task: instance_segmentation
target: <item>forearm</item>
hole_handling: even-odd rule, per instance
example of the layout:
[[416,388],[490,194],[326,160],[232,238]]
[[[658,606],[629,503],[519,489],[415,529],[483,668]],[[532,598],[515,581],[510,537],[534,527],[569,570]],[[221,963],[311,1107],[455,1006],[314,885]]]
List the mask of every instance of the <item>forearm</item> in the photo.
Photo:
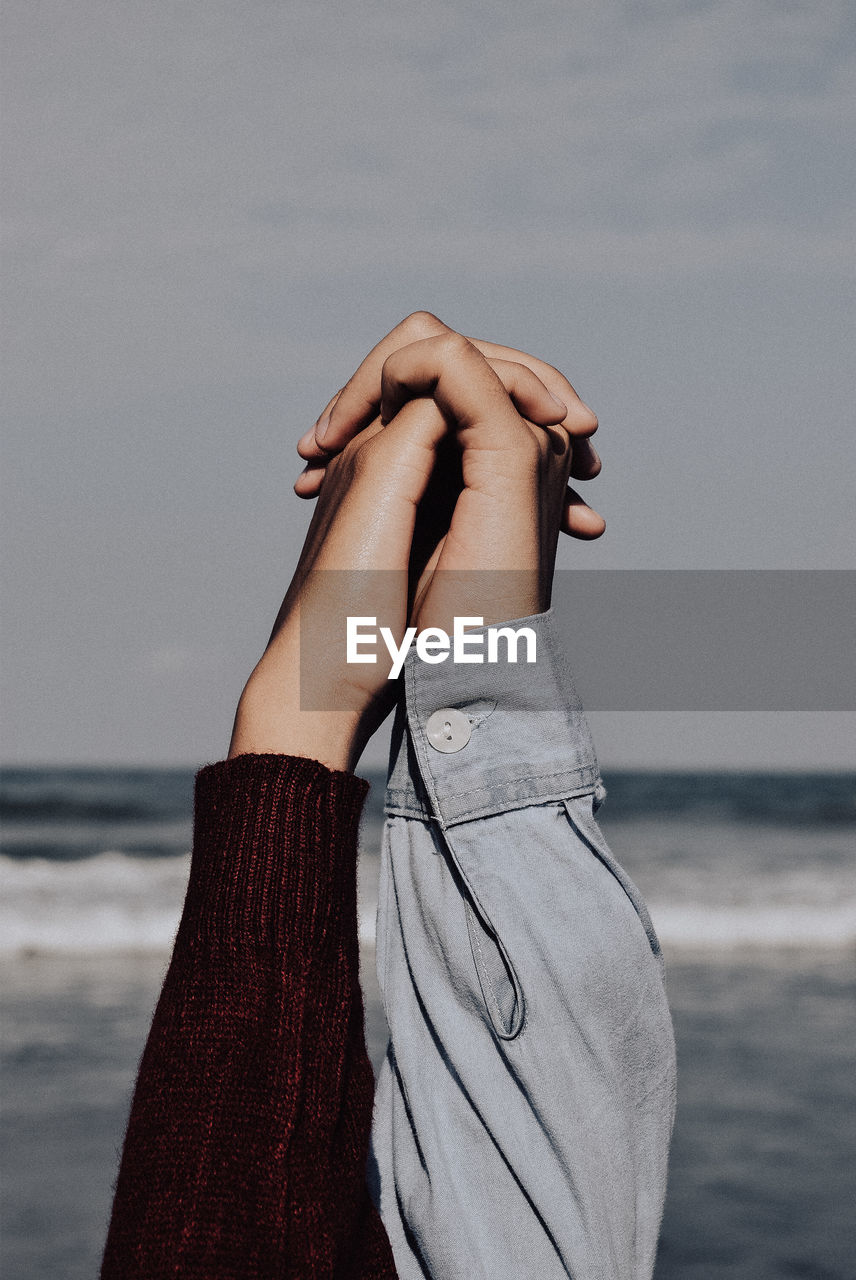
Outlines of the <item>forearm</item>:
[[351,772],[355,768],[367,735],[359,712],[333,708],[333,694],[330,709],[313,711],[301,709],[299,679],[293,678],[299,671],[299,647],[293,653],[281,654],[275,650],[264,655],[244,689],[237,708],[229,750],[229,759],[248,753],[269,753],[293,756],[319,761],[331,770]]
[[190,880],[179,933],[143,1059],[132,1108],[102,1271],[103,1280],[159,1277],[366,1276],[395,1276],[386,1240],[365,1190],[365,1163],[374,1083],[364,1044],[356,929],[356,839],[366,783],[311,761],[279,756],[244,756],[205,768],[197,777],[194,843]]

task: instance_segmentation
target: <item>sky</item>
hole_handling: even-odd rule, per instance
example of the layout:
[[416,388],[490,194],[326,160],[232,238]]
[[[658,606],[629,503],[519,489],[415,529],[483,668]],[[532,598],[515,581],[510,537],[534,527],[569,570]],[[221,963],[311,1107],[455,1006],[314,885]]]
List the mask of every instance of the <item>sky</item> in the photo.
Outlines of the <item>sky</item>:
[[[413,309],[428,308],[458,330],[531,350],[561,367],[599,416],[603,473],[589,488],[609,527],[598,544],[562,543],[559,566],[592,569],[853,569],[856,532],[852,373],[856,10],[842,0],[474,3],[332,2],[5,0],[3,20],[4,311],[2,485],[2,747],[5,762],[202,763],[225,755],[236,699],[267,638],[312,510],[292,494],[297,439],[378,338]],[[852,765],[856,726],[852,712],[594,713],[595,736],[604,766],[827,767]]]

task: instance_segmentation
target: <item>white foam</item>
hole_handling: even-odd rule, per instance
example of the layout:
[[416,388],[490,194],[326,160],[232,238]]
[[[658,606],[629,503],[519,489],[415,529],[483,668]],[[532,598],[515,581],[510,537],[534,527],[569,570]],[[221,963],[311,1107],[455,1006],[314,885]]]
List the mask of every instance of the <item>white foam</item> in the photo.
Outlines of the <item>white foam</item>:
[[189,870],[189,856],[148,860],[108,851],[86,860],[63,863],[43,859],[19,860],[0,857],[0,954],[10,955],[36,951],[72,953],[157,950],[170,949],[178,923]]
[[827,907],[795,905],[707,907],[702,905],[652,905],[650,911],[659,939],[666,949],[712,948],[719,949],[766,948],[836,948],[856,945],[856,902],[850,901]]
[[[109,851],[88,859],[65,863],[41,859],[19,860],[0,857],[0,954],[7,956],[34,952],[69,953],[170,950],[177,928],[189,870],[189,856],[146,859]],[[696,901],[687,903],[651,902],[649,907],[661,942],[666,950],[770,948],[831,948],[856,946],[856,898],[840,896],[830,903],[789,901],[767,904],[726,905]],[[359,936],[364,946],[375,943],[375,904],[366,898],[359,909]]]
[[361,906],[359,910],[358,924],[359,940],[362,945],[374,946],[376,942],[376,910],[368,906]]

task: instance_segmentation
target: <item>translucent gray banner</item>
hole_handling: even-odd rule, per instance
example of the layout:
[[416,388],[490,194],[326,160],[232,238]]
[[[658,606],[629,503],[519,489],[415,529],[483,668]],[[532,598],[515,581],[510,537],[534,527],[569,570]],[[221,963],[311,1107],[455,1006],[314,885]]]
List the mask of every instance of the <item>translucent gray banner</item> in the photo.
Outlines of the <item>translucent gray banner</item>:
[[[856,571],[680,570],[566,570],[556,572],[551,597],[556,626],[585,708],[606,711],[843,711],[856,709],[854,658],[856,630]],[[382,571],[321,571],[313,574],[309,600],[317,602],[301,611],[301,708],[327,711],[340,705],[328,678],[332,666],[367,681],[395,665],[379,631],[384,625],[399,644],[404,628],[403,574]],[[537,584],[530,574],[498,571],[436,576],[430,588],[441,607],[417,619],[419,629],[437,624],[451,635],[455,617],[482,617],[486,626],[520,618],[537,610]],[[375,618],[376,643],[360,643],[359,653],[377,653],[377,667],[347,664],[347,618]],[[527,668],[521,653],[520,678],[525,681]],[[455,661],[452,645],[444,661]]]
[[856,708],[856,573],[850,571],[618,570],[557,572],[554,585],[553,606],[584,706],[594,710],[730,711],[836,711]]

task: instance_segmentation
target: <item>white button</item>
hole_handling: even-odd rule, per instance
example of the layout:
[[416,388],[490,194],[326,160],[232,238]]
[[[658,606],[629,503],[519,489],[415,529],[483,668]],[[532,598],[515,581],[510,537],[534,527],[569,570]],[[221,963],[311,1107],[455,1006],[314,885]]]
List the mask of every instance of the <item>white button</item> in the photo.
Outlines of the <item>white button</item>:
[[444,753],[454,753],[466,746],[470,739],[472,730],[469,718],[458,709],[444,708],[433,713],[427,721],[426,730],[429,742],[434,749]]

